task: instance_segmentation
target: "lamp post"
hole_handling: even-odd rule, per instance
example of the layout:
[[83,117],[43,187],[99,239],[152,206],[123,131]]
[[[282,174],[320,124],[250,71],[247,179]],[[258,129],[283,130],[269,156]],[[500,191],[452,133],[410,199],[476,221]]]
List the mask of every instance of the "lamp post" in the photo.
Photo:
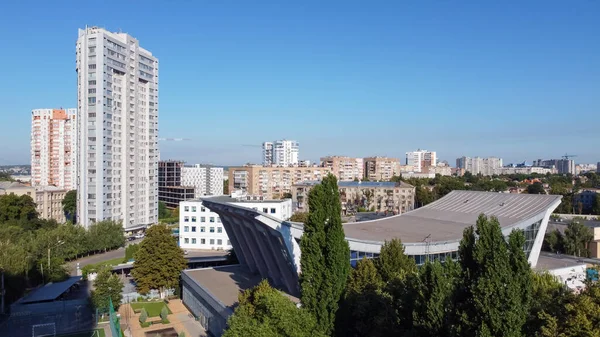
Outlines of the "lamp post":
[[48,275],[50,275],[50,263],[51,249],[54,248],[55,248],[65,243],[61,240],[58,240],[56,244],[53,246],[48,248]]

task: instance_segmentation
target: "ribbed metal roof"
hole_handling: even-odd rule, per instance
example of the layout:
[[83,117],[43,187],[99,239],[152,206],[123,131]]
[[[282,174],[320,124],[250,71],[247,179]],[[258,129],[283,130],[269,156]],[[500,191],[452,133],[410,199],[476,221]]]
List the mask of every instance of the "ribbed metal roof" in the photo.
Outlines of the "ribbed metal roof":
[[400,238],[405,243],[413,243],[422,242],[426,236],[431,235],[429,239],[432,242],[461,240],[464,229],[470,225],[474,225],[478,217],[482,213],[488,216],[496,216],[502,227],[509,227],[542,213],[551,208],[557,207],[562,196],[500,193],[472,191],[453,191],[444,197],[428,205],[401,215],[371,221],[348,223],[343,226],[347,237],[361,240],[378,241],[384,241],[393,238]]

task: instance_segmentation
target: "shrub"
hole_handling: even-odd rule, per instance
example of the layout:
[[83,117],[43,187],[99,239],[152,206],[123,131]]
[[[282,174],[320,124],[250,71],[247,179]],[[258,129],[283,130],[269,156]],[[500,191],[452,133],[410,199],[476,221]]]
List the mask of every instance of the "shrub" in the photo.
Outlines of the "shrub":
[[139,319],[140,323],[145,323],[148,317],[147,310],[146,312],[145,308],[142,308]]
[[185,337],[185,332],[183,331],[179,333],[178,337]]
[[148,322],[143,322],[145,323],[141,323],[141,327],[144,328],[148,327],[152,325],[152,323]]
[[168,313],[168,309],[166,305],[162,307],[160,314],[160,316],[163,321],[167,320]]
[[168,324],[171,322],[167,319],[164,319],[160,322],[163,324]]

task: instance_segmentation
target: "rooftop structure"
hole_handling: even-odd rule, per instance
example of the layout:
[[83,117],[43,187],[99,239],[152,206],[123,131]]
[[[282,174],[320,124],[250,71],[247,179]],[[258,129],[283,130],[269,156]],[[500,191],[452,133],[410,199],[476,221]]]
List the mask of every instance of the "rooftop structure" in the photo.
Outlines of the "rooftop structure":
[[[536,266],[550,214],[560,203],[561,196],[544,195],[505,194],[489,192],[465,191],[453,191],[444,197],[428,205],[401,215],[370,221],[343,224],[351,252],[350,260],[353,265],[363,257],[371,258],[377,256],[384,241],[394,238],[402,238],[406,254],[413,257],[418,264],[422,264],[428,259],[444,260],[448,257],[456,258],[460,242],[465,228],[475,224],[479,214],[498,217],[504,235],[509,235],[513,229],[520,229],[525,232],[526,242],[524,250],[531,265]],[[219,215],[239,259],[241,264],[248,266],[249,270],[266,278],[275,286],[284,289],[292,295],[298,294],[298,275],[300,271],[300,250],[298,242],[302,238],[303,224],[284,221],[256,211],[213,198],[205,198],[202,203]]]

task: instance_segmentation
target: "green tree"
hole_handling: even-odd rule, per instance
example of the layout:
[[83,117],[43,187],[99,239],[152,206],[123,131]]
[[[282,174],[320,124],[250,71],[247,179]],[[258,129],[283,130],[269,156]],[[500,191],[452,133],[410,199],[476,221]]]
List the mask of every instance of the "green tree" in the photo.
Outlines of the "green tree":
[[172,215],[170,211],[168,210],[166,205],[163,201],[159,201],[158,206],[158,213],[159,219],[163,219],[172,217]]
[[305,308],[297,308],[295,304],[277,290],[272,288],[265,279],[260,284],[253,288],[247,290],[239,296],[239,304],[235,310],[233,315],[228,318],[228,329],[224,332],[223,337],[270,336],[296,337],[313,336],[323,337],[314,317]]
[[594,196],[592,205],[591,209],[591,213],[595,215],[600,215],[600,194],[596,193]]
[[380,250],[380,254],[376,262],[376,266],[381,277],[384,282],[388,282],[394,278],[398,277],[403,278],[407,275],[416,271],[416,267],[415,260],[404,253],[404,247],[400,239],[397,238],[384,242]]
[[125,254],[124,263],[134,259],[135,253],[139,250],[140,246],[139,244],[131,244],[127,246],[125,250]]
[[137,284],[138,291],[143,294],[147,293],[152,289],[157,289],[161,292],[161,297],[165,295],[165,290],[178,287],[181,271],[188,265],[182,251],[178,246],[171,234],[171,230],[166,225],[154,225],[147,230],[145,238],[140,244],[140,248],[135,254],[132,275]]
[[548,273],[539,273],[531,271],[532,291],[532,299],[527,322],[525,326],[525,332],[527,336],[559,336],[558,331],[558,321],[564,321],[564,316],[563,312],[566,304],[572,299],[573,295],[556,277]]
[[92,290],[91,295],[92,302],[95,308],[102,312],[108,312],[109,308],[109,300],[111,300],[116,311],[120,305],[122,298],[121,291],[122,293],[123,283],[120,278],[111,271],[110,267],[104,267],[98,271],[96,278],[94,281],[94,290]]
[[564,237],[564,245],[565,253],[569,255],[581,256],[585,257],[589,257],[589,253],[588,246],[593,239],[593,233],[591,229],[583,224],[581,219],[575,218],[567,226]]
[[66,193],[64,198],[62,201],[63,211],[65,212],[67,219],[73,222],[74,222],[76,216],[77,204],[77,194],[76,190],[71,190]]
[[459,249],[461,269],[461,281],[455,296],[457,308],[456,335],[483,336],[520,336],[524,326],[531,299],[531,285],[527,259],[522,248],[525,241],[522,231],[514,231],[510,234],[508,242],[504,238],[498,220],[494,217],[488,219],[485,215],[480,215],[475,229],[471,226],[465,230]]
[[0,196],[0,223],[14,220],[29,221],[37,218],[36,204],[30,196],[26,195],[18,196],[12,193],[10,194]]
[[554,230],[546,234],[544,240],[542,249],[546,251],[557,253],[565,252],[564,243],[564,237],[562,233],[558,229],[554,229]]
[[546,194],[546,193],[544,189],[543,184],[539,182],[536,182],[527,186],[526,193],[531,194]]
[[0,181],[7,181],[11,182],[14,181],[14,180],[8,172],[0,172]]
[[166,321],[168,316],[168,310],[166,306],[163,306],[160,313],[160,316],[163,321]]
[[282,199],[290,199],[292,198],[292,194],[288,192],[286,192],[285,194],[284,192]]
[[141,312],[140,313],[139,319],[140,323],[144,324],[146,321],[148,317],[148,314],[145,308],[142,308]]
[[225,179],[223,183],[223,193],[224,195],[228,195],[230,194],[229,189],[229,179]]
[[308,212],[296,212],[290,217],[289,221],[296,222],[306,223],[308,216]]
[[301,254],[301,273],[300,278],[301,298],[303,306],[317,318],[319,328],[327,335],[331,335],[339,302],[345,287],[350,269],[349,259],[350,253],[348,244],[343,231],[341,217],[341,208],[336,177],[330,174],[320,184],[315,186],[309,193],[309,213],[308,218],[304,225],[304,235],[300,242]]

